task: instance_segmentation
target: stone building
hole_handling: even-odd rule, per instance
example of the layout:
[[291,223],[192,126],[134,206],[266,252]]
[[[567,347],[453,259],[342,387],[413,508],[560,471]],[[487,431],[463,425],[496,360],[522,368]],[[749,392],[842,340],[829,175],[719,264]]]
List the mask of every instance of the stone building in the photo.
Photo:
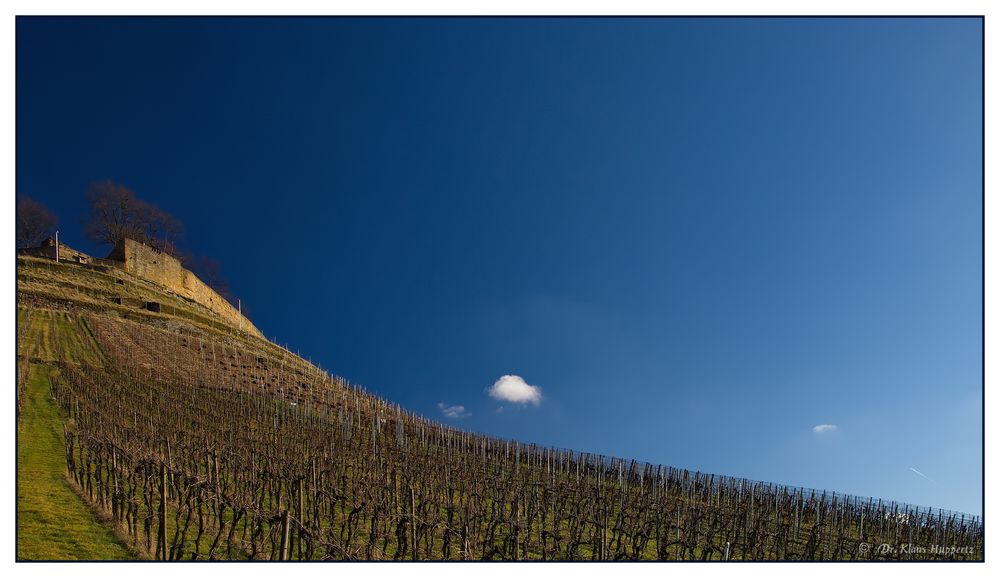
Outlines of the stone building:
[[170,255],[159,251],[143,243],[127,238],[117,243],[106,260],[118,262],[125,271],[136,276],[158,284],[211,310],[235,327],[241,327],[246,332],[259,337],[263,337],[259,330],[232,305],[193,273],[185,268],[177,259]]
[[[17,253],[21,255],[53,259],[56,259],[56,241],[54,237],[49,237],[36,247],[19,249]],[[58,254],[60,261],[82,263],[86,264],[92,262],[92,257],[82,252],[76,250],[60,242],[58,245]]]

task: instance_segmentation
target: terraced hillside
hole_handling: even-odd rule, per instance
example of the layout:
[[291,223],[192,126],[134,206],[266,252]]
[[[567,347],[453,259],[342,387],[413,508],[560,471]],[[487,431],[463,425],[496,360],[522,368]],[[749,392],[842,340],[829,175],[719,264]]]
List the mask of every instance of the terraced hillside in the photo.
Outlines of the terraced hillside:
[[[457,430],[418,416],[332,376],[268,341],[243,335],[200,306],[116,270],[19,257],[19,408],[19,480],[44,475],[53,489],[48,494],[19,490],[19,558],[109,558],[124,555],[162,559],[453,559],[651,559],[748,560],[771,559],[983,559],[983,535],[980,520],[962,514],[718,476],[508,441]],[[159,312],[145,310],[150,300],[163,304]]]

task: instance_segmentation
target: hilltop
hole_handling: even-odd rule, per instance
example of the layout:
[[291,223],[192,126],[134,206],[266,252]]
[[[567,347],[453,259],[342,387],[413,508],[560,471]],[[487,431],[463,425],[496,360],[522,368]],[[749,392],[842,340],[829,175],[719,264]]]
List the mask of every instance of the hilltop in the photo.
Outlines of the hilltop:
[[[738,479],[518,443],[465,432],[418,416],[325,372],[265,338],[245,318],[235,316],[169,263],[170,276],[93,259],[57,262],[43,255],[18,255],[18,559],[109,558],[212,559],[982,559],[982,525],[978,519],[951,512]],[[148,264],[153,258],[135,245],[122,247]],[[864,545],[885,543],[895,548],[881,552]],[[903,544],[926,545],[922,552],[898,547]],[[933,544],[955,546],[953,551],[930,550]]]

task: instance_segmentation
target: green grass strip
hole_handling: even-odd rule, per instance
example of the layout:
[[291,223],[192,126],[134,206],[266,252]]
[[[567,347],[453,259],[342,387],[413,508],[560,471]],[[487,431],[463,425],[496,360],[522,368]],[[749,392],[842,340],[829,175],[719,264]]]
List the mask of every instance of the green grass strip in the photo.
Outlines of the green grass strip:
[[100,523],[95,514],[71,488],[65,476],[65,454],[63,438],[63,417],[49,395],[48,375],[52,368],[42,365],[33,365],[26,388],[23,412],[18,423],[17,560],[110,560],[133,559],[132,554],[110,529]]

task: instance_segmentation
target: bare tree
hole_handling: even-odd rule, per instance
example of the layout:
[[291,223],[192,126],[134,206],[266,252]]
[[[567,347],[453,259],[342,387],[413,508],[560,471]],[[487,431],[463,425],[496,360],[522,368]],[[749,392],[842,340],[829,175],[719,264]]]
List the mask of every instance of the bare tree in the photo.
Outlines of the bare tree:
[[159,250],[176,256],[179,252],[176,245],[183,232],[183,226],[174,216],[150,203],[136,198],[132,190],[122,185],[118,185],[110,181],[94,182],[88,187],[87,196],[90,207],[90,216],[86,226],[86,232],[91,239],[104,244],[114,245],[124,238],[128,238],[146,243]]
[[125,237],[143,241],[144,234],[139,215],[138,204],[133,192],[125,186],[117,185],[110,181],[90,183],[87,193],[87,199],[90,206],[90,216],[85,229],[86,234],[95,241],[113,246]]
[[38,245],[53,233],[58,221],[57,217],[43,204],[23,195],[18,199],[16,207],[16,242],[18,248],[33,247]]
[[180,253],[176,244],[183,234],[183,224],[169,213],[149,203],[141,200],[137,202],[139,218],[144,228],[145,242],[159,250],[178,257]]

